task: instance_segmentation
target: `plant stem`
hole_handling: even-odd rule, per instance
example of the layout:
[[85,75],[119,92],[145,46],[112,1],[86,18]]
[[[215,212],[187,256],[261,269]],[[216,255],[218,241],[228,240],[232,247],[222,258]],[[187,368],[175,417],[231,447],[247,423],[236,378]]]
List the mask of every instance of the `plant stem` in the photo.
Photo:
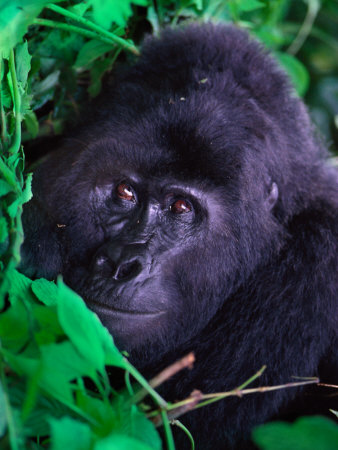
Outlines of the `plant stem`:
[[64,30],[69,32],[73,32],[84,36],[88,38],[93,39],[99,40],[108,44],[115,45],[117,44],[111,39],[106,38],[102,36],[97,33],[72,25],[55,21],[44,19],[37,18],[33,20],[33,24]]
[[59,6],[52,4],[48,4],[47,8],[53,11],[79,23],[94,31],[101,36],[109,39],[121,47],[133,53],[134,54],[139,55],[139,50],[132,44],[126,40],[108,31],[92,22],[87,19],[81,17],[76,14],[71,12],[66,9]]
[[164,19],[164,12],[162,2],[161,0],[154,0],[153,3],[154,9],[157,15],[158,22],[159,24],[159,28],[161,28],[163,27]]
[[[178,372],[186,368],[191,368],[195,360],[195,356],[192,352],[187,355],[166,368],[148,382],[149,386],[155,389],[160,385],[173,376]],[[144,397],[148,395],[148,389],[143,388],[134,395],[132,399],[134,403],[139,403]]]
[[133,388],[130,381],[130,371],[129,373],[126,369],[125,374],[125,382],[128,392],[130,396],[133,396],[134,394]]
[[[331,47],[332,47],[333,50],[337,51],[338,49],[338,40],[333,38],[327,33],[320,29],[314,26],[313,26],[311,30],[311,35],[317,39],[321,40],[322,42]],[[292,23],[288,22],[285,22],[280,25],[280,27],[283,33],[296,33],[298,29],[298,26]]]
[[308,7],[306,15],[303,23],[295,39],[292,43],[287,50],[287,53],[294,55],[298,52],[304,43],[311,31],[314,22],[319,10],[319,3],[315,0],[308,0]]
[[9,69],[12,83],[13,91],[13,99],[14,109],[13,107],[15,118],[15,130],[13,140],[9,149],[9,154],[14,154],[18,152],[20,148],[21,142],[21,101],[16,74],[14,52],[12,48],[9,57]]
[[167,402],[151,387],[143,376],[127,361],[129,360],[125,360],[126,368],[138,383],[148,392],[157,404],[163,408],[167,408]]
[[203,395],[203,399],[210,399],[205,401],[198,404],[194,409],[198,409],[199,408],[218,401],[230,396],[241,396],[250,394],[255,393],[262,393],[274,391],[287,388],[296,387],[312,384],[318,384],[319,379],[317,378],[310,381],[298,382],[272,386],[266,386],[255,388],[240,390],[236,389],[223,394],[221,393],[211,394],[207,394]]
[[175,450],[175,446],[173,437],[169,421],[168,419],[166,410],[162,409],[161,408],[161,413],[162,421],[164,429],[167,446],[167,449],[170,450]]
[[22,222],[21,218],[22,212],[22,205],[18,206],[17,214],[15,220],[15,229],[10,232],[15,234],[13,240],[10,250],[11,255],[6,271],[13,269],[19,264],[20,260],[20,249],[22,242],[23,244],[24,236]]
[[[8,431],[11,450],[17,450],[20,448],[17,444],[16,434],[15,423],[10,402],[8,395],[6,376],[5,377],[3,356],[4,355],[0,354],[0,379],[3,392],[4,399],[4,403],[6,418],[8,426]],[[2,347],[0,339],[0,351]]]
[[15,175],[9,168],[3,160],[1,156],[0,157],[0,173],[5,181],[12,187],[15,192],[18,192],[18,187],[16,181]]
[[[319,378],[314,378],[307,381],[297,382],[293,382],[281,385],[269,386],[264,386],[255,388],[247,389],[239,389],[237,388],[231,391],[208,394],[202,394],[200,399],[205,401],[199,403],[191,408],[194,410],[207,405],[232,396],[237,396],[241,397],[245,395],[256,393],[263,393],[283,389],[296,387],[313,384],[319,384]],[[173,403],[168,405],[166,409],[171,414],[173,411],[182,407],[196,402],[196,398],[191,396],[186,399],[179,402]],[[147,416],[150,418],[156,416],[160,411],[154,411]],[[182,414],[180,414],[175,417],[177,417]]]
[[[2,82],[1,78],[0,79],[0,117],[1,135],[2,143],[5,144],[7,140],[8,136],[7,131],[7,125],[5,113],[2,98],[2,91],[1,86]],[[1,56],[0,59],[0,77],[1,77],[1,73],[3,64],[3,60]]]
[[260,377],[265,370],[267,366],[265,365],[263,366],[262,366],[260,370],[247,380],[238,387],[237,386],[236,390],[241,390],[243,389],[250,384],[259,377]]
[[189,430],[178,420],[174,419],[176,420],[171,420],[171,425],[175,425],[179,427],[185,433],[189,439],[191,444],[191,450],[195,450],[195,445],[193,437]]

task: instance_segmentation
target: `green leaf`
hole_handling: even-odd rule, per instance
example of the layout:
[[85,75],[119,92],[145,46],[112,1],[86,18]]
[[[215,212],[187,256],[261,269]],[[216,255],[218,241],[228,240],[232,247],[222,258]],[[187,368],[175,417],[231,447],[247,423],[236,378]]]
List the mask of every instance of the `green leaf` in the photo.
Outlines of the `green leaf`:
[[115,46],[96,40],[91,40],[84,45],[80,51],[75,62],[74,67],[77,68],[85,66],[89,64],[102,55],[109,51],[113,50]]
[[0,56],[8,58],[10,50],[15,47],[15,45],[21,41],[29,26],[38,15],[46,4],[51,0],[0,0]]
[[10,185],[3,180],[0,179],[0,197],[1,197],[7,194],[12,191],[12,189]]
[[21,196],[12,202],[12,203],[8,208],[8,214],[11,218],[15,218],[18,212],[18,209],[22,202]]
[[93,18],[96,23],[107,29],[109,29],[112,23],[113,22],[121,26],[125,26],[128,19],[132,13],[131,3],[142,6],[148,6],[148,0],[89,0],[88,3],[92,4],[93,10]]
[[36,96],[40,96],[50,91],[55,88],[56,85],[58,84],[60,72],[58,69],[50,74],[40,82],[35,84],[33,89],[32,90],[33,94]]
[[277,58],[281,64],[287,72],[290,77],[293,84],[297,92],[302,97],[306,92],[308,88],[310,79],[308,72],[303,64],[297,59],[293,56],[287,53],[275,52]]
[[[66,341],[61,343],[45,345],[40,347],[42,358],[44,375],[54,379],[56,384],[59,384],[59,377],[61,376],[62,380],[70,381],[82,376],[89,376],[94,379],[96,379],[96,375],[95,368],[90,365],[87,359],[82,357],[77,351],[71,342]],[[48,384],[50,384],[50,380],[48,380]]]
[[46,355],[46,360],[39,359],[39,355],[37,351],[36,354],[27,356],[20,354],[17,355],[4,352],[6,359],[14,371],[20,374],[24,375],[30,379],[37,377],[39,386],[50,395],[61,402],[67,405],[73,403],[73,394],[74,386],[69,381],[69,371],[63,371],[64,367],[58,365],[54,365],[51,371],[50,361]]
[[29,201],[32,197],[32,189],[31,189],[33,173],[29,173],[26,178],[24,188],[22,192],[21,200],[23,204]]
[[239,10],[245,12],[247,12],[255,10],[261,8],[265,6],[263,2],[264,1],[256,0],[241,0],[239,1],[237,0]]
[[1,176],[10,184],[14,190],[17,190],[17,180],[14,171],[10,169],[4,161],[0,154],[0,163],[1,161],[0,168],[0,176]]
[[338,448],[338,425],[332,421],[324,417],[316,416],[311,417],[304,417],[291,424],[282,422],[275,422],[260,426],[254,429],[253,434],[253,441],[263,450],[318,450],[334,450]]
[[45,345],[53,343],[60,339],[66,337],[59,323],[57,316],[57,311],[56,306],[46,307],[43,305],[38,304],[34,304],[32,307],[33,313],[38,325],[38,331],[36,331],[34,335],[36,341],[38,345]]
[[122,356],[115,346],[112,338],[108,331],[100,322],[97,316],[87,308],[82,298],[65,285],[61,280],[58,281],[59,295],[57,306],[59,321],[65,332],[80,354],[92,364],[93,368],[103,372],[105,364],[110,364],[122,368],[126,367]]
[[9,280],[10,287],[9,290],[10,300],[14,298],[14,299],[19,298],[21,299],[26,297],[27,301],[33,298],[31,294],[30,289],[32,282],[29,278],[15,270],[11,270],[13,271],[7,272],[7,276]]
[[0,381],[0,438],[3,436],[6,430],[7,426],[7,421],[5,405],[5,396],[2,384]]
[[115,433],[101,440],[94,445],[94,450],[132,450],[130,449],[137,450],[152,450],[155,448],[152,446],[150,446],[133,438],[125,436],[127,435]]
[[86,2],[82,2],[76,5],[70,6],[66,9],[68,10],[78,15],[78,16],[83,17],[85,13],[88,9],[91,6]]
[[5,82],[1,84],[1,97],[3,104],[4,107],[8,109],[11,109],[12,107],[12,98],[9,87],[7,82]]
[[8,227],[6,219],[4,217],[0,217],[0,243],[1,243],[5,242],[8,236]]
[[24,124],[29,134],[29,139],[33,139],[38,136],[39,128],[39,123],[37,119],[36,114],[32,111],[30,110],[25,114],[24,119]]
[[35,357],[22,356],[22,354],[15,354],[3,349],[3,353],[6,360],[14,372],[20,375],[28,375],[29,378],[33,378],[41,369],[40,361],[37,359],[37,355],[34,355]]
[[148,445],[152,448],[156,450],[161,450],[162,446],[161,440],[158,433],[155,428],[152,422],[145,417],[144,413],[140,412],[136,405],[132,405],[130,421],[127,422],[131,428],[130,433],[131,436],[138,439]]
[[31,287],[33,292],[39,300],[47,306],[52,305],[56,305],[58,300],[59,293],[58,292],[58,288],[54,282],[43,279],[33,280]]
[[10,306],[7,310],[0,315],[0,336],[3,347],[14,352],[21,350],[30,338],[29,333],[29,321],[27,309],[22,301],[17,301]]
[[31,56],[28,51],[28,44],[26,40],[24,43],[17,45],[15,52],[15,56],[16,74],[18,83],[24,86],[27,82],[28,76],[31,66]]
[[99,60],[95,61],[90,71],[90,76],[91,80],[90,85],[88,88],[88,91],[91,97],[95,97],[99,94],[101,90],[102,80],[104,73],[111,69],[114,60],[106,58],[107,59]]
[[119,411],[111,403],[106,401],[99,398],[95,398],[89,395],[85,392],[80,390],[76,392],[76,403],[77,405],[85,415],[90,417],[100,426],[97,429],[97,434],[101,436],[105,436],[110,433],[116,426],[120,426],[121,418],[120,420]]
[[[69,413],[69,409],[53,398],[42,395],[41,391],[39,390],[34,394],[39,394],[35,396],[33,409],[29,411],[28,417],[22,409],[22,416],[24,418],[25,432],[27,436],[46,436],[50,434],[50,427],[48,421],[50,417],[59,418]],[[24,379],[19,380],[21,381],[11,385],[9,392],[10,392],[11,404],[17,408],[21,409],[23,404],[27,405],[27,398],[31,397],[32,393],[31,390],[32,382],[36,379],[29,379],[27,384]]]
[[53,419],[49,420],[51,431],[51,450],[92,450],[91,439],[91,431],[88,425],[69,417],[65,417],[59,420]]

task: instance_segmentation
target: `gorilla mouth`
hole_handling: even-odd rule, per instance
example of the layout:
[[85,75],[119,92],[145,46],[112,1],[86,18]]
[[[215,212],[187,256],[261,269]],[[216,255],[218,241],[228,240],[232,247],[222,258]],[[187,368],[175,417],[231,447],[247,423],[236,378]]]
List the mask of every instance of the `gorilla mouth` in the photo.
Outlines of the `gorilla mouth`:
[[99,315],[102,314],[108,314],[123,317],[121,316],[138,317],[142,316],[143,318],[159,316],[165,313],[165,311],[139,311],[131,309],[127,310],[106,305],[93,300],[86,300],[86,303],[89,307],[91,309]]

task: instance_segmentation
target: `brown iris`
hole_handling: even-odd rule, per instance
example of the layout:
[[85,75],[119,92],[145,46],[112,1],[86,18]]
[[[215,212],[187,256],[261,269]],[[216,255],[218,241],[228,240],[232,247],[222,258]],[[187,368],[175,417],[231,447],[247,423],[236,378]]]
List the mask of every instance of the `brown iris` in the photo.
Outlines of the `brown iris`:
[[119,198],[123,199],[123,200],[135,202],[135,197],[132,189],[130,185],[126,183],[121,183],[117,186],[116,191],[116,192]]
[[172,205],[171,203],[170,210],[175,214],[181,214],[190,212],[192,209],[191,204],[187,201],[182,199],[178,199],[180,200],[176,200]]

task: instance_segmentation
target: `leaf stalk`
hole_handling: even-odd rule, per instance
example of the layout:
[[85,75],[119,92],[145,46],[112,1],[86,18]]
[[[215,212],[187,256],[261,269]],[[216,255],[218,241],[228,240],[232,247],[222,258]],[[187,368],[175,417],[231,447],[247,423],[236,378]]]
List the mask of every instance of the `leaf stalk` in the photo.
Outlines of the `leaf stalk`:
[[11,49],[9,57],[9,69],[13,90],[13,99],[15,122],[15,127],[14,136],[11,145],[9,149],[9,154],[15,154],[19,151],[21,143],[21,99],[17,79],[15,67],[15,62],[14,51],[15,50]]
[[97,33],[99,35],[107,38],[112,41],[119,46],[132,53],[139,56],[139,51],[135,45],[120,37],[106,30],[102,27],[89,20],[82,17],[66,9],[56,5],[52,4],[48,4],[47,8],[55,12],[81,24]]

